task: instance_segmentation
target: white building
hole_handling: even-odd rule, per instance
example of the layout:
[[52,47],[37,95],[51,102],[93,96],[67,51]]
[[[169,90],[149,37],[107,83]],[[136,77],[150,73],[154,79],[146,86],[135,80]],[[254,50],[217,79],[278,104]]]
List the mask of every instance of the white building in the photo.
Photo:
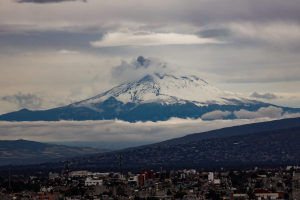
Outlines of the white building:
[[59,175],[60,174],[56,173],[49,172],[49,179],[54,179],[59,177]]
[[214,173],[213,172],[209,172],[208,177],[208,181],[214,181]]
[[214,181],[213,181],[215,185],[220,185],[221,184],[221,180],[219,179],[214,179]]
[[70,171],[70,176],[76,176],[81,177],[86,176],[90,173],[92,172],[84,171],[72,171],[71,173]]
[[103,180],[91,179],[93,178],[88,177],[85,182],[85,186],[99,186],[103,184]]

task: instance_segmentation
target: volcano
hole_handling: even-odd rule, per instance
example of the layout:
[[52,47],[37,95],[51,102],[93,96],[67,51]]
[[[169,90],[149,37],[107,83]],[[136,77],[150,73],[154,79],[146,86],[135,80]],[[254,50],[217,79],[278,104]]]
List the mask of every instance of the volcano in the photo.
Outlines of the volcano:
[[[222,91],[196,76],[175,76],[166,74],[162,75],[157,73],[145,76],[140,80],[119,85],[101,94],[88,99],[65,106],[53,109],[33,111],[25,109],[5,114],[0,116],[0,121],[48,121],[71,120],[105,120],[118,119],[131,122],[142,121],[164,121],[173,117],[182,118],[201,118],[202,115],[213,111],[230,111],[231,114],[223,117],[223,119],[233,119],[237,117],[231,112],[243,109],[249,111],[256,111],[261,108],[270,106],[279,107],[274,105],[246,98],[239,94]],[[294,113],[300,111],[300,109],[281,107],[284,112]]]

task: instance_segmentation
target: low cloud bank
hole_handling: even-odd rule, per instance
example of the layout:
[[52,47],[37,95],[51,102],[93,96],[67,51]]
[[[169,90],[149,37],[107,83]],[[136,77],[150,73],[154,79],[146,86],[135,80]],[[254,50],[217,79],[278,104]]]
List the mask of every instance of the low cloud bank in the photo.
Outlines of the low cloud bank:
[[168,121],[150,122],[152,121],[131,123],[119,120],[87,121],[69,121],[47,122],[42,121],[36,122],[0,122],[0,131],[1,133],[0,140],[11,140],[22,139],[38,141],[108,141],[112,142],[125,141],[139,141],[144,142],[149,141],[153,142],[160,141],[182,136],[193,133],[197,133],[226,127],[272,120],[270,118],[248,119],[224,120],[204,121],[201,119],[184,119],[172,118]]
[[[287,112],[283,113],[283,109],[279,107],[270,106],[268,107],[263,107],[256,111],[250,111],[243,109],[242,109],[238,111],[234,111],[233,113],[236,117],[240,119],[247,119],[264,118],[268,118],[272,119],[277,118],[283,118],[300,117],[300,113],[289,113]],[[205,114],[200,118],[205,119],[221,119],[224,117],[226,117],[232,114],[232,112],[228,111],[226,111],[217,110]]]
[[265,118],[263,117],[272,118],[278,118],[282,117],[283,109],[281,108],[270,106],[269,107],[265,107],[261,108],[257,111],[249,111],[242,109],[239,111],[234,111],[234,115],[238,118],[250,119],[259,118]]
[[[144,144],[157,142],[184,136],[188,134],[197,133],[228,127],[240,125],[293,117],[300,117],[300,113],[283,113],[281,108],[271,106],[266,108],[262,108],[255,112],[243,110],[233,112],[238,118],[247,118],[249,119],[219,120],[207,121],[200,119],[186,119],[172,118],[167,121],[152,122],[152,121],[132,123],[118,120],[84,121],[57,121],[47,122],[43,121],[31,122],[10,122],[0,121],[0,140],[14,140],[21,139],[45,142],[58,142],[60,143],[65,141],[73,143],[77,141],[83,143],[93,141],[95,147],[95,142],[99,142],[99,148],[118,149],[131,146],[136,146]],[[215,111],[204,115],[207,119],[220,118],[232,113],[228,111]]]

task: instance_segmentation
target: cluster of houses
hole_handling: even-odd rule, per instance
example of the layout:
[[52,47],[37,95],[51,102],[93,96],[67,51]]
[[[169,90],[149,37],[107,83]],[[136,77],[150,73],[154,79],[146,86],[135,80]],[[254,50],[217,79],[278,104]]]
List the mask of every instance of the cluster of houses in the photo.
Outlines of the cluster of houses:
[[[246,171],[223,171],[213,172],[197,171],[193,169],[172,171],[167,172],[162,170],[155,172],[152,170],[143,170],[139,173],[127,173],[113,172],[106,173],[83,171],[74,171],[62,174],[49,172],[49,177],[35,177],[31,176],[27,182],[23,179],[18,181],[16,177],[9,182],[9,187],[5,186],[7,180],[3,179],[3,183],[0,183],[0,200],[105,200],[138,200],[142,199],[149,200],[171,200],[178,199],[189,200],[220,199],[226,200],[267,199],[300,199],[300,177],[299,168],[295,167],[288,167],[285,169],[254,169]],[[13,187],[18,183],[22,185],[20,181],[24,182],[23,188],[34,184],[39,186],[37,190],[29,189],[20,190]]]

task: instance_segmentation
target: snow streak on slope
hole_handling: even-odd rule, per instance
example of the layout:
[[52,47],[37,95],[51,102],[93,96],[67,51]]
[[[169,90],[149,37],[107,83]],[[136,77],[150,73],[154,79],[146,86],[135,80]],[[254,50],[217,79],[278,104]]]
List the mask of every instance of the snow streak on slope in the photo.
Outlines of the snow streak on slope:
[[102,102],[112,97],[125,104],[130,102],[131,103],[140,104],[147,103],[174,104],[178,103],[183,105],[187,102],[191,102],[198,106],[204,106],[210,104],[228,105],[251,104],[255,104],[255,101],[248,100],[236,94],[222,91],[212,86],[203,80],[195,76],[185,76],[177,77],[170,75],[163,75],[156,74],[152,75],[148,75],[137,81],[119,85],[104,93],[86,100],[76,103],[76,106],[85,106],[89,107],[89,105]]

